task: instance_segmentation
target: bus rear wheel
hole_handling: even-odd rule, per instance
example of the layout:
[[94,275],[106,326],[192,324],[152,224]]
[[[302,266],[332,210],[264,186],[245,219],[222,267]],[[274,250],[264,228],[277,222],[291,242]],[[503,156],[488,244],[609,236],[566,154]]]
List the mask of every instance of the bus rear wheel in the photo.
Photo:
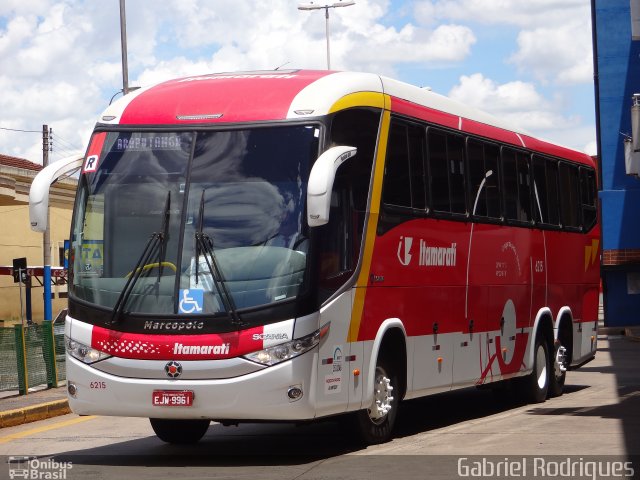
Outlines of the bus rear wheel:
[[399,399],[398,381],[397,374],[392,365],[383,359],[379,359],[376,366],[374,381],[373,402],[368,409],[357,412],[356,417],[356,428],[361,440],[368,444],[384,443],[391,438],[397,415]]
[[177,444],[190,444],[198,442],[204,435],[209,427],[210,421],[208,420],[191,419],[187,420],[183,419],[166,419],[150,418],[150,422],[153,429],[158,438],[166,443]]
[[555,351],[553,361],[553,370],[551,373],[550,377],[549,396],[554,397],[561,396],[563,392],[566,376],[568,361],[568,356],[567,349],[558,342],[554,349]]

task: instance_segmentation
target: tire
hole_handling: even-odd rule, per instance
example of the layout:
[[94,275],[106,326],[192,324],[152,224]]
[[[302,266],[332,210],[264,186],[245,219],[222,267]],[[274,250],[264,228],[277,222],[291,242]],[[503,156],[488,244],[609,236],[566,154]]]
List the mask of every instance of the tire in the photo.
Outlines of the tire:
[[541,403],[545,401],[549,390],[550,380],[550,360],[548,346],[543,335],[539,334],[536,338],[534,353],[533,370],[531,374],[521,379],[520,388],[520,392],[523,399],[528,403]]
[[151,425],[155,433],[159,439],[167,443],[176,444],[192,444],[198,442],[205,434],[210,424],[210,420],[186,420],[164,419],[150,418]]
[[356,431],[360,439],[367,444],[377,444],[386,442],[391,439],[397,415],[400,394],[398,386],[399,384],[397,374],[393,366],[382,358],[378,358],[374,378],[374,399],[370,408],[357,412],[355,417]]
[[566,367],[567,359],[566,361],[567,350],[559,342],[554,349],[554,355],[552,361],[552,369],[550,373],[550,381],[548,393],[550,397],[557,397],[562,395],[566,379]]

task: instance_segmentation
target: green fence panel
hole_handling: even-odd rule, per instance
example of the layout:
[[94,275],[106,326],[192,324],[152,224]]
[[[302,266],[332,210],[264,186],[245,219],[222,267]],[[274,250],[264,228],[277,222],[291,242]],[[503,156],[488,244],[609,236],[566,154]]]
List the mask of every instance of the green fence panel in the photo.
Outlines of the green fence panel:
[[15,340],[14,338],[16,353],[16,365],[18,376],[19,393],[23,395],[27,393],[29,388],[28,379],[28,366],[26,357],[25,336],[24,327],[21,325],[14,325]]
[[18,372],[17,368],[16,348],[15,333],[14,328],[4,327],[0,329],[0,391],[8,391],[19,390]]
[[47,382],[47,386],[50,388],[58,386],[57,368],[55,358],[55,345],[53,329],[53,322],[50,320],[44,320],[42,324],[42,333],[43,337],[42,346],[42,353],[45,361]]
[[43,354],[43,326],[38,324],[34,324],[24,328],[25,336],[25,341],[27,364],[27,374],[29,388],[42,385],[46,385],[48,383],[46,358]]
[[0,391],[11,391],[18,390],[20,394],[28,393],[29,389],[39,386],[57,387],[66,377],[64,330],[64,322],[54,324],[50,321],[44,321],[42,325],[37,324],[26,326],[16,325],[12,328],[0,328]]

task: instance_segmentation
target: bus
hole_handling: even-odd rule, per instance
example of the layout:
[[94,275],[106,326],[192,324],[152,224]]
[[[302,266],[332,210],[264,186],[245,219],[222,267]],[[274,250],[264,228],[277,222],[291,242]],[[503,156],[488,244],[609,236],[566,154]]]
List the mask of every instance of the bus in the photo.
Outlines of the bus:
[[[391,439],[400,401],[471,386],[505,386],[533,403],[562,393],[567,371],[594,359],[597,346],[600,247],[595,163],[588,155],[538,139],[509,123],[432,92],[374,74],[330,71],[280,70],[190,76],[133,91],[108,107],[97,121],[84,158],[68,162],[68,167],[81,166],[71,229],[68,312],[65,324],[69,405],[76,414],[147,417],[160,440],[172,443],[199,442],[212,420],[227,425],[256,421],[305,422],[344,414],[363,441],[372,444]],[[46,224],[47,185],[66,168],[55,163],[43,171],[31,192],[31,224],[37,230]]]

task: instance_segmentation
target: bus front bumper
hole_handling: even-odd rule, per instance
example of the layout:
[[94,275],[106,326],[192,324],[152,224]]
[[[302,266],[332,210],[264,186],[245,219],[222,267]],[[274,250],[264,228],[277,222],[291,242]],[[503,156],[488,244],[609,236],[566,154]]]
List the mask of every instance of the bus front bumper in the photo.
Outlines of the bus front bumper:
[[[74,394],[68,393],[70,409],[76,414],[160,418],[228,420],[279,420],[284,421],[309,420],[315,417],[316,380],[317,350],[313,350],[295,358],[256,372],[233,378],[209,380],[151,379],[125,378],[102,372],[67,355],[66,370],[68,387]],[[193,391],[193,402],[191,406],[157,406],[152,403],[153,391]],[[303,394],[296,400],[289,399],[289,392],[294,388],[300,388]]]

